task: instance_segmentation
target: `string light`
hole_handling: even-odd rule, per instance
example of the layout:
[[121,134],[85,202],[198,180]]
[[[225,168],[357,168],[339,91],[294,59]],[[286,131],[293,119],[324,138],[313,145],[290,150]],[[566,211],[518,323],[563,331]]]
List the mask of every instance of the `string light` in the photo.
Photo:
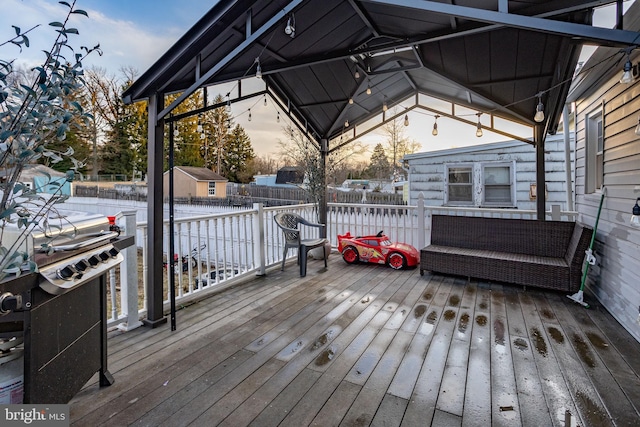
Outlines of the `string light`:
[[536,107],[536,111],[534,117],[534,121],[539,123],[543,122],[545,117],[544,114],[544,106],[541,99],[542,95],[541,91],[537,96],[538,98],[538,102]]
[[231,111],[231,106],[230,93],[227,93],[226,95],[227,99],[226,108],[226,112],[229,114],[231,114],[232,110]]
[[438,129],[437,120],[440,116],[439,115],[435,115],[434,120],[435,118],[432,132],[433,137],[438,135]]
[[201,133],[200,134],[200,139],[203,140],[205,139],[205,133],[203,132]]
[[296,37],[295,36],[295,18],[293,14],[293,12],[289,17],[287,21],[287,24],[284,30],[285,34],[290,36],[292,38]]
[[483,135],[482,126],[480,120],[480,116],[483,114],[481,113],[477,113],[478,119],[476,134],[477,137],[482,137]]
[[266,106],[267,106],[267,101],[266,94],[264,94],[264,100],[263,105]]
[[262,79],[262,72],[259,58],[256,58],[255,63],[256,61],[256,73],[255,77],[259,79]]
[[358,70],[356,69],[355,73],[354,74],[355,79],[359,79],[360,78],[360,74]]
[[383,103],[382,109],[385,113],[388,109],[388,106],[386,100],[386,96],[385,99],[384,98]]
[[634,133],[639,136],[640,136],[640,115],[638,119],[638,124],[635,129]]
[[197,132],[203,133],[203,127],[201,122],[201,118],[199,114],[197,124]]
[[276,122],[279,123],[280,121],[280,114],[278,110],[277,115]]
[[370,80],[368,80],[368,82],[366,92],[367,95],[371,95],[372,91],[370,85]]
[[635,79],[632,72],[633,65],[630,59],[630,54],[631,48],[627,48],[625,51],[627,56],[627,60],[624,65],[623,69],[623,73],[619,81],[622,84],[627,84],[634,83]]
[[349,103],[351,106],[354,102],[353,98],[349,98],[348,104]]
[[404,126],[406,126],[404,127],[409,126],[409,120],[408,115],[409,114],[405,115],[404,122]]
[[346,119],[344,125],[345,129],[347,127],[349,127],[349,123],[348,119]]
[[251,109],[249,107],[248,112],[248,121],[251,121],[252,119]]

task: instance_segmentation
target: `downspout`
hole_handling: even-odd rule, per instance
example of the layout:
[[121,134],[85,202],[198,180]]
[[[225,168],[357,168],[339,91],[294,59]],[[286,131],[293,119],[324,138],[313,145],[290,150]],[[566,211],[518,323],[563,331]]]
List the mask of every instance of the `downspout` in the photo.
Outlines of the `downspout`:
[[572,174],[573,170],[571,160],[571,145],[570,136],[571,132],[570,127],[570,118],[569,105],[565,103],[563,110],[563,129],[565,148],[565,156],[566,188],[566,195],[567,211],[574,211],[573,195]]

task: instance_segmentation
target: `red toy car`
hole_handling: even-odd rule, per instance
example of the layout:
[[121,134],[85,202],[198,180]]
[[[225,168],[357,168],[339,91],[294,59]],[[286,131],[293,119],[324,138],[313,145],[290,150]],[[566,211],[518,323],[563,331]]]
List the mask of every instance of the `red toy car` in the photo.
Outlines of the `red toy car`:
[[386,264],[395,269],[400,269],[404,267],[415,267],[419,262],[419,252],[413,246],[403,243],[392,243],[386,235],[381,231],[376,235],[356,237],[347,232],[346,234],[337,236],[338,240],[338,249],[341,253],[345,262],[351,264],[359,261],[380,264]]

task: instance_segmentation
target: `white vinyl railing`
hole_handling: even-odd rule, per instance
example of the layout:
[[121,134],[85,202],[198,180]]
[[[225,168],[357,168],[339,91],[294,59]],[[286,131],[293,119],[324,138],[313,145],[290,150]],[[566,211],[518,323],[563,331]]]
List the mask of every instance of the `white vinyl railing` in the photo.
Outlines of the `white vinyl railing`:
[[[252,209],[174,219],[174,237],[176,302],[183,304],[236,283],[243,278],[252,275],[265,275],[266,269],[282,263],[284,243],[283,235],[272,218],[279,212],[291,211],[299,214],[311,222],[317,222],[317,209],[315,205],[309,204],[265,208],[260,204],[255,204]],[[391,240],[407,243],[420,249],[430,242],[431,218],[432,214],[530,219],[536,219],[536,212],[513,209],[493,209],[457,207],[437,207],[425,206],[423,198],[419,198],[417,206],[351,204],[329,204],[327,215],[327,236],[333,247],[337,247],[337,235],[349,232],[353,235],[371,235],[383,231]],[[139,319],[146,314],[147,232],[147,223],[137,223],[136,228],[136,249],[125,252],[125,257],[135,256],[137,265],[126,259],[124,264],[130,266],[124,275],[121,271],[118,285],[116,272],[111,274],[109,324],[127,330],[140,325]],[[165,270],[163,278],[165,302],[168,308],[170,270],[167,265],[169,249],[168,243],[169,225],[165,220],[163,243]],[[576,221],[577,212],[562,212],[555,206],[547,214],[547,219],[570,221]],[[318,228],[303,227],[304,238],[317,236]],[[297,256],[295,250],[289,250],[288,259]],[[134,232],[130,224],[127,230],[130,234]]]

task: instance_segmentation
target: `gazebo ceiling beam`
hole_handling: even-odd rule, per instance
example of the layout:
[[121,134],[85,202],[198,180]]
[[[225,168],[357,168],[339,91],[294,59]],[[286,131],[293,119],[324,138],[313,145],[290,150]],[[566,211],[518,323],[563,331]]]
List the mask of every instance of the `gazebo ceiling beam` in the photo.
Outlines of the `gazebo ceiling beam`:
[[224,67],[226,66],[242,52],[259,40],[259,38],[276,25],[296,7],[304,1],[302,0],[293,0],[284,7],[263,25],[250,35],[246,40],[241,43],[215,65],[208,70],[188,88],[175,100],[167,107],[159,113],[158,120],[162,119],[166,116],[181,103],[220,71]]
[[586,42],[592,42],[600,45],[625,47],[637,45],[640,41],[640,34],[632,31],[594,27],[589,25],[558,21],[544,18],[500,12],[479,8],[461,6],[427,0],[360,0],[364,2],[386,5],[441,14],[465,19],[527,30],[579,38]]

